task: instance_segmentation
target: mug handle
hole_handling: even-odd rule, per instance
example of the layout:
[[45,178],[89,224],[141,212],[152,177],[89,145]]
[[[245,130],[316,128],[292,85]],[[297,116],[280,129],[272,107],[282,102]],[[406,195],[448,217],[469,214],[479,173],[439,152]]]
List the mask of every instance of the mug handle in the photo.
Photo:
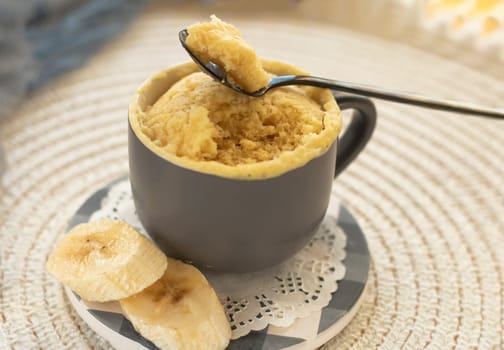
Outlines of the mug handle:
[[370,99],[361,96],[333,93],[341,110],[351,109],[355,109],[350,123],[342,136],[339,137],[337,151],[336,165],[334,177],[336,177],[351,163],[364,148],[371,137],[375,128],[377,115],[375,105]]

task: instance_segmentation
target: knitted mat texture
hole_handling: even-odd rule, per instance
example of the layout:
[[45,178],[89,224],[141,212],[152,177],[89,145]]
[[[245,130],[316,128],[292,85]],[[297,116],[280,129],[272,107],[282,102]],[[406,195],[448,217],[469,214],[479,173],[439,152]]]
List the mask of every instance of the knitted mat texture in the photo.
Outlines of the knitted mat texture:
[[[324,345],[322,349],[502,349],[504,342],[504,121],[465,116],[376,101],[379,117],[375,134],[363,153],[335,182],[333,190],[360,222],[366,235],[373,260],[368,288],[362,306],[354,319],[341,333]],[[150,75],[165,67],[189,60],[178,42],[177,33],[181,29],[208,16],[158,6],[141,15],[130,29],[96,55],[87,65],[50,83],[25,100],[21,108],[13,117],[0,123],[0,138],[5,148],[7,167],[0,188],[0,348],[27,349],[107,349],[111,346],[91,330],[72,309],[59,282],[45,272],[45,262],[56,241],[64,234],[67,223],[82,202],[97,189],[127,173],[127,106],[134,89]],[[260,55],[293,63],[316,75],[377,85],[502,107],[504,100],[504,81],[424,51],[317,22],[279,21],[228,16],[222,18],[238,26]],[[344,113],[344,122],[348,123],[349,115]]]

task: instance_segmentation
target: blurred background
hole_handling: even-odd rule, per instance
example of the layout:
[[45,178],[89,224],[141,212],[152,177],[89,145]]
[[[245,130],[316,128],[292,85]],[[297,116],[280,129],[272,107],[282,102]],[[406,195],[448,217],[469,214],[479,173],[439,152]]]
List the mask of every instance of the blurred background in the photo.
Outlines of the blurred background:
[[[504,43],[504,0],[498,0],[258,0],[167,0],[161,1],[129,0],[0,0],[0,120],[9,117],[16,109],[22,99],[56,77],[83,64],[106,43],[122,33],[148,6],[161,6],[176,9],[178,14],[184,11],[201,14],[202,19],[215,12],[225,20],[229,15],[280,21],[292,20],[337,26],[403,43],[455,60],[503,79]],[[0,151],[0,173],[4,166]]]
[[[164,5],[206,14],[215,12],[224,17],[228,14],[259,17],[274,17],[278,20],[298,19],[315,20],[400,41],[432,51],[444,56],[457,55],[457,59],[503,77],[504,71],[498,67],[503,56],[504,36],[504,0],[383,0],[363,1],[329,0],[163,0]],[[0,115],[7,115],[26,93],[37,88],[56,76],[81,64],[105,42],[120,33],[145,8],[161,2],[142,0],[0,0]]]

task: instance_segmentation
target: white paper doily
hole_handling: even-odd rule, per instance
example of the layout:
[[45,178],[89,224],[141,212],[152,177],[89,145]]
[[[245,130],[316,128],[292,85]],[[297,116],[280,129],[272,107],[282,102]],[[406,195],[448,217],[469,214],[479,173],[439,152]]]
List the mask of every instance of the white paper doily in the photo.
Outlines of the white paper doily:
[[[261,330],[268,326],[287,327],[293,324],[296,319],[301,318],[321,309],[329,303],[332,294],[337,288],[337,283],[345,274],[345,267],[342,261],[345,257],[346,236],[336,223],[336,219],[328,214],[311,242],[292,258],[283,263],[272,268],[252,273],[240,274],[203,271],[222,302],[231,325],[233,339],[239,338],[254,330]],[[115,184],[102,201],[100,209],[92,214],[90,221],[106,218],[123,220],[146,234],[136,214],[129,181],[125,179]]]

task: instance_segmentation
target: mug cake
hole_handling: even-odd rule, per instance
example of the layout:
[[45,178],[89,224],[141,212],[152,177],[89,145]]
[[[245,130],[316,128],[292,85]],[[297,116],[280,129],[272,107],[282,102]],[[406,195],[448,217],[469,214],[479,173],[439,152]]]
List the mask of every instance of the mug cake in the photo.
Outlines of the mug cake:
[[[340,111],[330,91],[311,87],[283,87],[275,89],[260,97],[251,97],[236,92],[198,70],[196,65],[188,64],[162,72],[153,80],[160,79],[167,75],[174,75],[173,69],[178,69],[180,78],[174,81],[152,104],[140,106],[135,100],[130,109],[130,123],[135,133],[147,147],[162,157],[176,164],[196,171],[234,178],[260,178],[276,176],[303,165],[327,151],[339,134],[341,123]],[[272,75],[307,74],[297,68],[284,63],[259,59],[254,51],[246,44],[236,28],[213,17],[210,23],[198,24],[188,28],[187,44],[203,57],[221,64],[236,83],[250,91],[264,86]],[[151,89],[148,85],[140,89]]]

